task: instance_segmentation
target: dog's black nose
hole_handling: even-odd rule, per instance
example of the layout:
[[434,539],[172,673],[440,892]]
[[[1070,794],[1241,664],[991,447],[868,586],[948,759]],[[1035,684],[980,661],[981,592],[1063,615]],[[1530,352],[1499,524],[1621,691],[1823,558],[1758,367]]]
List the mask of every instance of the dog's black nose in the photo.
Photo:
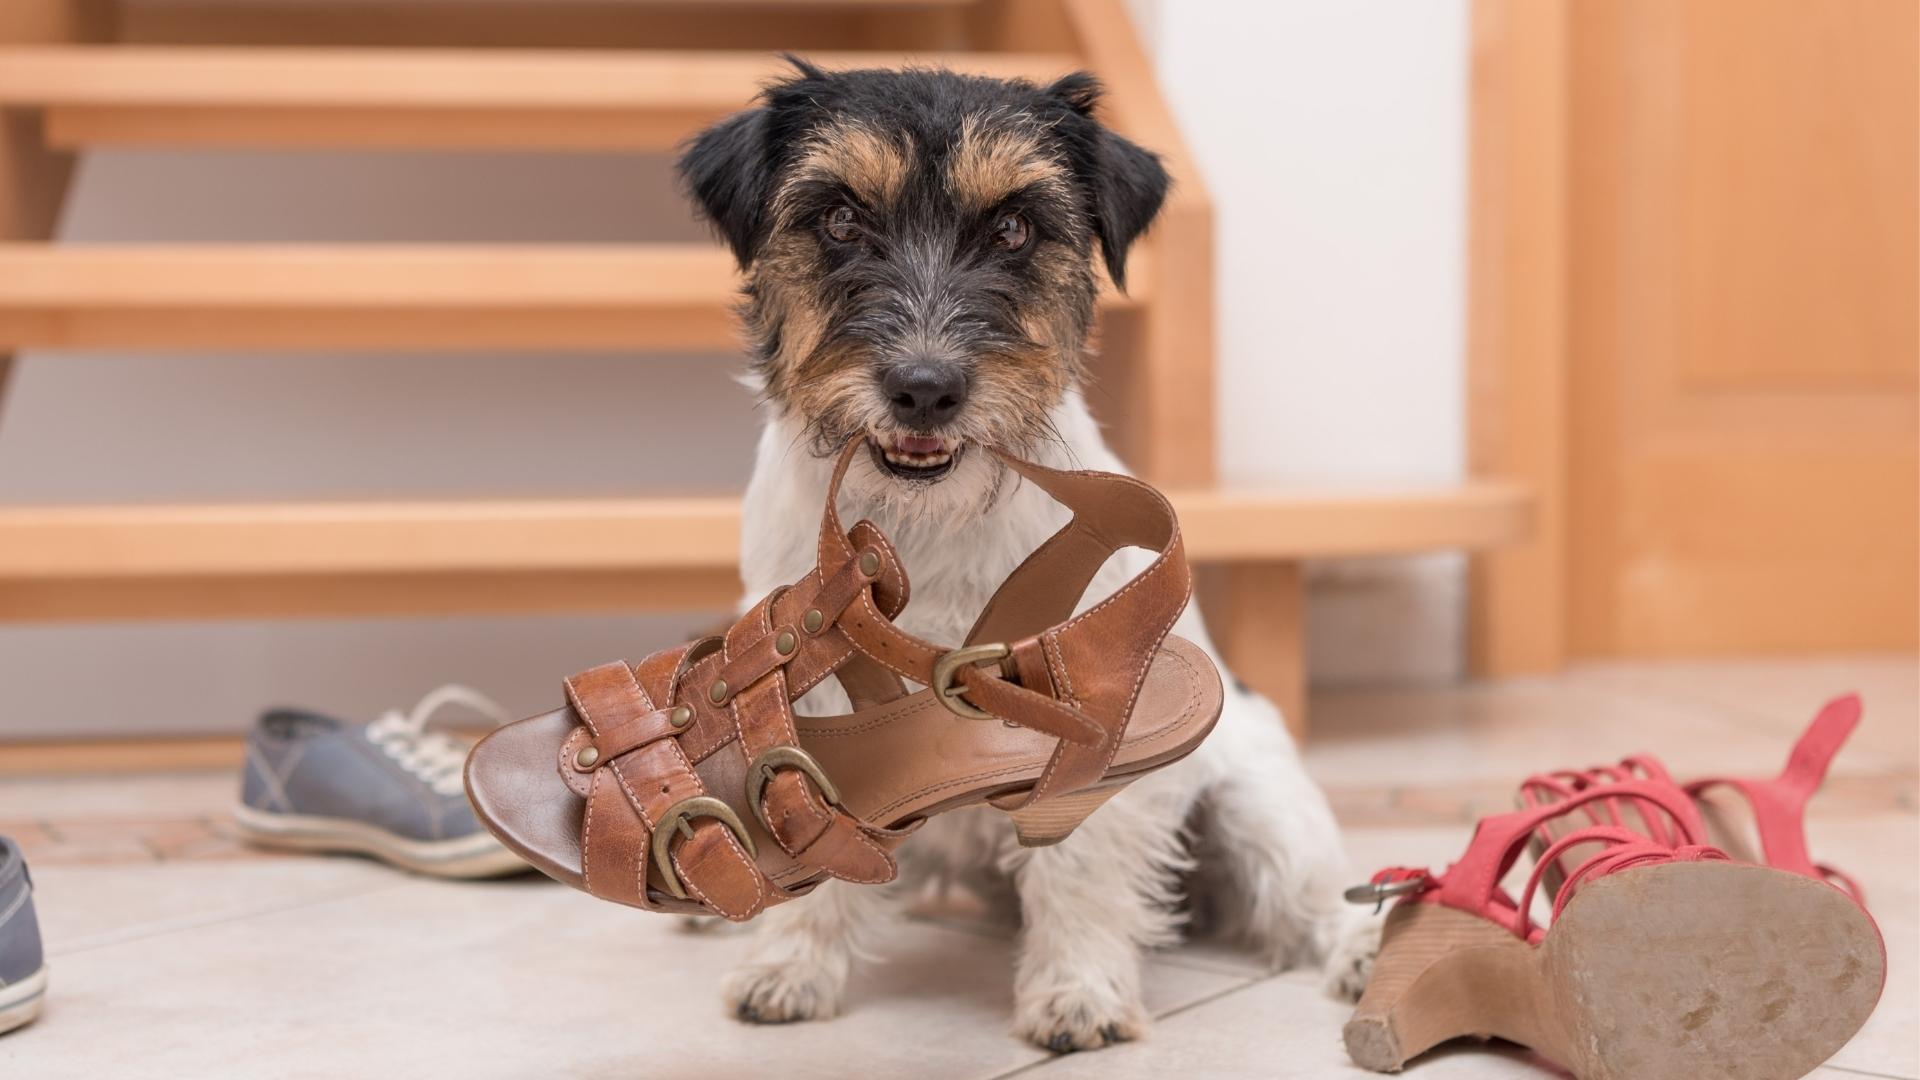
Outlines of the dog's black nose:
[[967,398],[967,380],[965,372],[955,365],[910,361],[892,366],[883,377],[882,388],[890,400],[892,414],[896,421],[914,430],[927,430],[948,422],[957,414]]

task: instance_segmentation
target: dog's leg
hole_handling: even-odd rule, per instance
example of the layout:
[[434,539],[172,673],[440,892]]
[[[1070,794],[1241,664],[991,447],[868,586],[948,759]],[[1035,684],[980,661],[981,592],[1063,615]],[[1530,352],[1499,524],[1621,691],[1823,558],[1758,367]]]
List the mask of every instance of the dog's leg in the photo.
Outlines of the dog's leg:
[[868,946],[881,930],[895,922],[903,907],[900,883],[882,886],[826,881],[805,898],[769,909],[759,918],[746,960],[728,975],[723,990],[727,1006],[742,1020],[758,1023],[780,1023],[832,1017],[839,1012],[852,962],[871,953]]
[[1006,859],[1018,892],[1024,923],[1016,966],[1014,1032],[1053,1052],[1092,1049],[1143,1035],[1148,1019],[1141,999],[1141,950],[1177,941],[1179,920],[1174,910],[1178,875],[1189,866],[1180,835],[1192,788],[1167,774],[1181,772],[1177,766],[1134,785],[1089,818],[1068,839],[1053,847],[1014,850]]
[[1246,941],[1275,971],[1321,959],[1333,951],[1342,921],[1340,894],[1348,870],[1334,819],[1320,789],[1307,777],[1296,750],[1288,743],[1276,710],[1264,699],[1245,691],[1232,691],[1214,743],[1205,748],[1217,771],[1204,796],[1203,858],[1225,895],[1208,898],[1225,934]]
[[1322,989],[1328,995],[1340,1000],[1357,1002],[1365,989],[1379,951],[1385,916],[1366,907],[1350,907],[1337,921],[1335,938],[1322,970]]

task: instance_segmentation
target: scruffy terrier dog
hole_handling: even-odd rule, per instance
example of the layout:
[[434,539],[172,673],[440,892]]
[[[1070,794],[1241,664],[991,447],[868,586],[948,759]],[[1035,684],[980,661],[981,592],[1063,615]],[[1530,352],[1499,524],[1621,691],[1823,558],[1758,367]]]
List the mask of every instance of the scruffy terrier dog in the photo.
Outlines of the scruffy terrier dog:
[[[961,641],[994,588],[1066,519],[1066,511],[975,448],[995,445],[1055,467],[1121,471],[1082,399],[1096,294],[1095,246],[1112,281],[1123,286],[1128,249],[1158,213],[1169,179],[1154,155],[1107,130],[1094,117],[1099,85],[1083,73],[1044,86],[926,70],[828,73],[796,60],[797,75],[766,90],[758,105],[699,134],[678,165],[687,187],[748,274],[741,308],[766,419],[744,505],[743,575],[751,598],[808,572],[834,450],[865,433],[871,453],[848,475],[841,511],[876,521],[899,549],[915,589],[901,625],[931,640]],[[1002,814],[963,811],[936,818],[903,851],[903,879],[887,889],[826,882],[809,899],[770,910],[725,994],[740,1018],[774,1023],[831,1016],[839,1009],[850,972],[914,884],[936,877],[1016,900],[1023,927],[1015,976],[1015,1031],[1052,1051],[1095,1048],[1143,1033],[1140,950],[1175,941],[1188,914],[1203,911],[1278,967],[1327,956],[1335,939],[1334,899],[1344,866],[1334,822],[1270,702],[1237,688],[1210,740],[1188,759],[1131,786],[1056,847],[1020,849]],[[1132,550],[1115,557],[1089,589],[1088,601],[1102,599],[1151,557]],[[845,711],[839,688],[822,685],[799,703],[805,713]],[[1212,650],[1191,607],[1173,631]]]

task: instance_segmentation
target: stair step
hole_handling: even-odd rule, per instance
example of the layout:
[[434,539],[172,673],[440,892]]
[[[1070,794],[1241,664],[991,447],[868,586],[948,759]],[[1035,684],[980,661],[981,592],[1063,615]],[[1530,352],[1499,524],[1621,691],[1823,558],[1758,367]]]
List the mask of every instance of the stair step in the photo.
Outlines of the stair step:
[[[0,352],[15,348],[532,349],[636,349],[733,352],[739,348],[731,310],[738,281],[733,260],[723,248],[705,244],[535,246],[531,245],[157,246],[0,244]],[[1129,267],[1130,294],[1103,293],[1104,306],[1136,305],[1149,287],[1151,272],[1142,258]]]
[[[48,142],[66,148],[111,145],[668,150],[701,126],[746,106],[765,82],[792,68],[776,55],[741,52],[124,46],[18,47],[0,49],[0,105],[44,109]],[[970,73],[1046,80],[1077,68],[1077,58],[1050,54],[811,53],[807,59],[830,69],[934,63]]]
[[[0,620],[725,608],[738,599],[739,500],[731,497],[13,507],[0,508]],[[1200,563],[1397,554],[1443,549],[1481,549],[1519,540],[1529,526],[1530,500],[1513,485],[1476,482],[1457,486],[1375,491],[1193,491],[1172,493],[1190,557]]]

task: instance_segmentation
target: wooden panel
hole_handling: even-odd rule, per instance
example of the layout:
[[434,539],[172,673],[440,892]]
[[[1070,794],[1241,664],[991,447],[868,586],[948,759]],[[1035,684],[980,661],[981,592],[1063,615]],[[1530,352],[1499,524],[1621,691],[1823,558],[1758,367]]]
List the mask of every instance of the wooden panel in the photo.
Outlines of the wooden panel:
[[1564,661],[1567,517],[1565,484],[1568,362],[1566,328],[1567,1],[1563,0],[1475,0],[1472,10],[1468,337],[1469,464],[1474,475],[1522,482],[1535,497],[1534,529],[1526,543],[1477,557],[1469,574],[1469,664],[1476,673],[1493,676],[1556,670]]
[[269,245],[232,246],[0,245],[0,303],[10,308],[180,308],[215,304],[235,308],[429,306],[514,307],[645,305],[671,308],[726,301],[737,284],[731,257],[721,247],[706,245],[537,246]]
[[1914,389],[1920,228],[1914,206],[1920,113],[1913,7],[1865,0],[1825,4],[1628,1],[1577,8],[1573,77],[1571,334],[1573,353],[1569,634],[1577,653],[1671,657],[1699,653],[1915,647],[1920,589],[1920,461]]
[[[740,347],[731,309],[738,285],[733,260],[724,249],[710,245],[516,246],[57,246],[0,244],[0,347],[78,348],[491,349],[672,349],[733,353]],[[1152,271],[1143,262],[1141,282],[1130,296],[1103,291],[1103,309],[1132,307],[1151,289]]]
[[1680,378],[1699,387],[1801,386],[1821,392],[1848,385],[1914,387],[1920,344],[1920,268],[1913,255],[1920,226],[1920,111],[1914,73],[1920,62],[1920,5],[1882,0],[1694,0],[1679,7],[1685,55],[1677,93],[1685,135],[1682,234]]
[[[146,44],[308,45],[393,47],[694,49],[823,50],[875,47],[886,44],[893,34],[874,41],[876,20],[913,29],[925,18],[940,19],[967,0],[842,0],[826,3],[706,1],[657,3],[613,3],[597,0],[324,0],[123,0],[124,40]],[[718,18],[712,8],[723,2],[726,9]]]
[[[670,149],[701,126],[746,106],[766,81],[792,68],[776,55],[748,52],[215,48],[118,46],[110,48],[0,48],[0,103],[46,108],[51,137],[64,146],[120,144],[515,148]],[[891,66],[920,62],[996,76],[1055,77],[1078,66],[1076,58],[1056,55],[861,52],[811,54],[810,59],[828,68]]]
[[1293,561],[1239,563],[1204,568],[1198,583],[1207,623],[1230,673],[1275,703],[1295,740],[1305,740],[1309,729],[1306,666],[1304,583],[1301,564]]
[[[710,609],[730,606],[738,597],[739,503],[729,498],[696,499],[503,501],[8,508],[0,511],[0,619],[8,621]],[[1389,554],[1441,548],[1479,548],[1512,542],[1526,533],[1528,501],[1513,488],[1479,485],[1450,490],[1362,493],[1175,492],[1190,558],[1245,568],[1240,584],[1265,590],[1272,582],[1264,567],[1309,556]],[[1248,611],[1230,604],[1221,613],[1255,674],[1243,676],[1294,704],[1296,723],[1305,715],[1296,654],[1272,650],[1299,631],[1277,624],[1272,610]]]
[[238,769],[244,758],[245,740],[238,736],[137,739],[117,738],[73,740],[40,740],[0,743],[0,776],[41,776],[82,773],[90,775],[139,773],[183,770]]
[[16,623],[113,620],[448,615],[614,613],[644,611],[717,611],[733,609],[743,595],[737,569],[729,567],[691,567],[667,571],[619,570],[386,573],[339,573],[146,577],[128,576],[0,580],[0,621]]
[[497,108],[473,109],[277,107],[273,109],[182,106],[147,108],[56,106],[46,110],[45,135],[50,145],[70,149],[119,146],[190,148],[238,147],[264,149],[347,148],[355,149],[669,151],[694,132],[733,109],[658,108],[645,112],[555,107],[540,109]]
[[[694,498],[0,507],[0,580],[381,573],[646,570],[732,567],[737,561],[740,523],[736,497]],[[1496,485],[1369,492],[1175,491],[1170,496],[1180,516],[1189,556],[1202,561],[1392,554],[1440,548],[1477,548],[1509,543],[1526,533],[1528,502],[1516,489]]]

